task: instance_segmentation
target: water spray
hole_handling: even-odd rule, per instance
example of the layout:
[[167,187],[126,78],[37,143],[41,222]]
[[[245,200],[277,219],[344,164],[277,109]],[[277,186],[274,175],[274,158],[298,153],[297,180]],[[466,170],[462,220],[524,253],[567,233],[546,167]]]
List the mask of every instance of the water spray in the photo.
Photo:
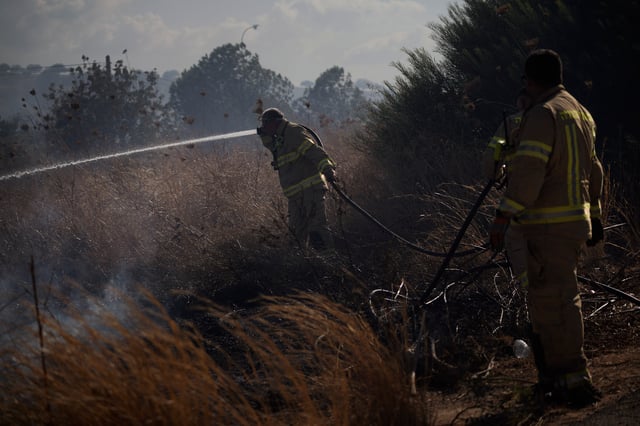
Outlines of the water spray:
[[0,176],[0,181],[14,179],[18,179],[22,177],[78,165],[105,160],[121,157],[168,148],[193,145],[213,141],[242,137],[256,134],[256,130],[252,129],[224,134],[220,135],[216,135],[193,139],[185,140],[142,148],[129,150],[115,153],[96,156],[89,158],[61,163],[36,168]]

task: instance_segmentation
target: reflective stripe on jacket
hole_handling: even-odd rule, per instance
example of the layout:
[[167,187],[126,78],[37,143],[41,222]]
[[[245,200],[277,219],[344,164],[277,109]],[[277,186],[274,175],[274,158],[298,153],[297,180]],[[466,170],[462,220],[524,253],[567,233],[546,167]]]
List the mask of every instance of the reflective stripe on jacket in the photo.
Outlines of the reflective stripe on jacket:
[[284,120],[277,129],[276,136],[280,141],[275,147],[276,152],[274,153],[275,167],[278,171],[281,186],[286,197],[290,198],[295,196],[305,189],[316,186],[320,189],[328,189],[322,175],[323,170],[328,167],[335,168],[335,164],[329,157],[322,147],[316,144],[311,135],[300,125]]
[[602,167],[595,153],[595,123],[590,113],[572,96],[566,91],[562,85],[558,85],[540,96],[534,105],[525,113],[518,135],[519,144],[508,169],[508,186],[499,206],[499,210],[512,214],[520,224],[549,224],[580,221],[589,221],[591,216],[600,217],[600,196],[602,189]]

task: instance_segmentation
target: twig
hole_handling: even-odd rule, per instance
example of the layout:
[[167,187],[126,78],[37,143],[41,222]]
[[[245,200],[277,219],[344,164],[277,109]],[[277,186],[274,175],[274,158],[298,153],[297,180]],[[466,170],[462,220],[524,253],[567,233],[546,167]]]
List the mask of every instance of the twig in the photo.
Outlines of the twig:
[[10,300],[6,303],[4,305],[0,306],[0,312],[1,312],[9,306],[11,305],[19,299],[25,294],[28,294],[28,290],[27,292],[26,289],[24,294],[18,294],[17,296]]
[[49,416],[49,424],[51,424],[52,415],[48,389],[48,377],[46,363],[46,359],[44,347],[43,325],[41,320],[39,306],[35,273],[34,259],[32,254],[30,261],[30,269],[35,310],[38,327],[41,362],[43,374],[43,383],[45,394],[46,409]]
[[483,370],[475,373],[470,376],[474,379],[482,378],[486,378],[493,369],[495,366],[495,356],[493,356],[489,362],[486,369]]
[[476,409],[482,409],[482,407],[478,405],[474,405],[474,406],[467,407],[462,410],[463,411],[458,412],[451,422],[450,425],[454,425],[457,420],[464,414],[469,411]]
[[614,294],[626,300],[634,303],[640,307],[640,300],[632,295],[624,292],[616,288],[610,286],[590,279],[582,276],[578,275],[578,281],[589,285],[598,289],[609,293]]
[[593,312],[588,316],[587,315],[586,319],[590,319],[603,309],[610,304],[610,302],[606,302],[606,303],[602,305]]

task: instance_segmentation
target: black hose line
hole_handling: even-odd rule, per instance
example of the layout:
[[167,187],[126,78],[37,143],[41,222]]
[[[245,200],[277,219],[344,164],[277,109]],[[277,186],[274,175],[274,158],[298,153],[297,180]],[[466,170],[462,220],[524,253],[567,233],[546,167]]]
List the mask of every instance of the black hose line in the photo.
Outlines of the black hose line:
[[453,254],[450,253],[438,252],[427,249],[409,241],[388,228],[380,222],[368,212],[360,206],[347,195],[344,192],[335,182],[331,182],[331,185],[342,198],[364,216],[383,230],[401,242],[415,250],[428,255],[436,257],[445,257],[449,256],[456,257],[460,257],[465,256],[483,251],[487,249],[489,245],[485,245],[481,247],[477,247]]
[[[341,198],[342,198],[364,216],[379,227],[384,231],[403,243],[415,250],[428,255],[436,257],[445,257],[449,256],[456,257],[460,257],[484,251],[488,248],[488,243],[481,247],[477,247],[461,252],[454,254],[432,251],[418,245],[407,240],[384,225],[359,205],[352,199],[333,181],[329,183],[336,191]],[[317,133],[307,126],[300,124],[315,140],[320,147],[324,147],[321,140]]]
[[460,242],[477,211],[494,184],[494,180],[490,179],[485,186],[466,218],[450,248],[445,258],[439,268],[430,285],[419,300],[418,307],[419,308],[427,301],[431,293],[437,285],[444,272],[448,266],[451,260],[454,256]]

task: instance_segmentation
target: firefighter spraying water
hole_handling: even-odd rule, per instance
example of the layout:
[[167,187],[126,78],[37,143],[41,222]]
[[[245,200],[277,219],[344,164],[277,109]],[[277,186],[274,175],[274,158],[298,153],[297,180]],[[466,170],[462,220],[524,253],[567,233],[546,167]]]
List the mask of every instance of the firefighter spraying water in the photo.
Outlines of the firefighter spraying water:
[[289,226],[298,243],[304,247],[309,246],[321,252],[333,248],[332,236],[328,227],[325,206],[325,199],[328,188],[326,182],[335,183],[335,164],[306,127],[289,121],[279,109],[269,108],[260,115],[261,127],[257,129],[263,144],[273,155],[272,167],[278,172],[281,187],[288,200]]

